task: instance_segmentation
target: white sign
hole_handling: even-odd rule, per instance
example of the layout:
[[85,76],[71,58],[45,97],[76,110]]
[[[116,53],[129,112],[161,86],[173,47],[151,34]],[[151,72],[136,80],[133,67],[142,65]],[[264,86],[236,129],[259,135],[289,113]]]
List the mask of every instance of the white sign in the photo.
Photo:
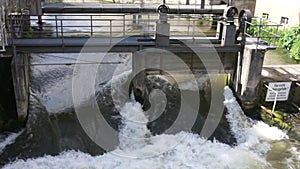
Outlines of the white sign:
[[265,101],[269,102],[271,101],[275,101],[275,100],[276,93],[274,91],[278,92],[277,98],[276,100],[279,101],[284,101],[288,100],[288,98],[290,90],[291,84],[293,82],[270,82],[268,86],[275,91],[268,89]]

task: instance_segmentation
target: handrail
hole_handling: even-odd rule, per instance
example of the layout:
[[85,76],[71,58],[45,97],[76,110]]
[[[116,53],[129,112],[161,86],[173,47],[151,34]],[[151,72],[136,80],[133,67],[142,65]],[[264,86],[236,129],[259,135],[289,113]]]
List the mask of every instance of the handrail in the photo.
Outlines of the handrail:
[[[276,40],[280,38],[279,33],[278,35],[279,29],[280,27],[284,25],[280,24],[263,18],[256,17],[251,20],[256,19],[258,19],[258,23],[250,23],[252,22],[245,21],[246,24],[244,32],[245,38],[255,38],[256,40],[254,43],[258,44],[262,42],[263,43],[269,43],[267,44],[276,46]],[[248,32],[252,29],[251,28],[258,31],[256,32]]]
[[[125,3],[113,3],[115,4],[98,2],[90,3],[85,1],[84,3],[44,3],[42,8],[44,13],[61,13],[59,12],[68,13],[97,13],[101,12],[106,13],[137,13],[152,12],[152,13],[156,12],[157,8],[162,2],[160,1],[152,2],[154,1],[142,3],[128,3],[128,1]],[[166,2],[170,9],[169,13],[176,14],[209,14],[222,15],[225,7],[226,9],[226,5],[215,5],[211,4],[211,5],[203,3],[205,1],[198,1],[190,2],[190,5],[182,4],[175,2],[173,5],[172,2]]]
[[[9,35],[13,38],[32,38],[36,37],[43,38],[56,38],[79,37],[99,37],[97,36],[106,37],[122,37],[134,35],[149,36],[155,36],[155,26],[158,19],[158,14],[150,14],[137,14],[143,16],[135,19],[130,15],[123,14],[121,15],[80,15],[41,15],[43,24],[39,26],[38,21],[39,15],[10,15],[8,31]],[[169,15],[169,22],[171,27],[170,34],[174,36],[188,36],[194,38],[203,34],[198,31],[198,27],[205,27],[205,25],[199,25],[198,22],[201,18],[186,17],[185,15]],[[16,23],[22,23],[22,29],[17,29],[21,26]],[[210,22],[210,19],[205,18],[205,21]]]

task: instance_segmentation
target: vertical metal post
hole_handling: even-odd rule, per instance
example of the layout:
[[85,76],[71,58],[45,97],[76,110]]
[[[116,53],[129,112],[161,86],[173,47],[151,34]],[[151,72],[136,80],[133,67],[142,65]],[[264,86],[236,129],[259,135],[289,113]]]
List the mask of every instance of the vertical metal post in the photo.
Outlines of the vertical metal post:
[[194,39],[195,33],[195,20],[193,20],[193,36],[192,37],[194,43],[195,39],[195,37]]
[[190,68],[193,72],[194,67],[193,69],[193,66],[194,54],[195,53],[192,53],[191,58],[191,64]]
[[90,15],[90,24],[91,34],[91,38],[93,35],[93,17],[94,16]]
[[188,32],[187,34],[189,37],[190,33],[190,19],[189,21],[188,28]]
[[10,21],[10,25],[11,33],[13,35],[11,35],[13,39],[16,37],[14,28],[12,15],[9,16]]
[[[180,4],[180,0],[178,0],[177,5],[178,3],[177,10],[179,14]],[[163,4],[165,4],[164,2]]]
[[204,9],[205,7],[205,0],[201,0],[201,9]]
[[[261,33],[262,22],[262,18],[260,18],[259,24],[258,35],[257,42],[259,42],[260,41]],[[247,27],[246,25],[245,28]]]
[[55,24],[56,30],[56,37],[58,38],[59,37],[58,34],[58,26],[57,15],[55,15],[55,22],[56,26]]
[[[43,24],[42,19],[42,15],[38,15],[38,21],[39,29],[42,30],[43,30]],[[30,21],[30,18],[29,19]]]
[[235,77],[236,75],[235,80],[235,90],[236,92],[240,89],[237,88],[239,88],[240,80],[241,72],[241,68],[243,53],[241,50],[239,53],[238,51],[238,56],[237,63],[236,72]]
[[150,33],[150,14],[148,14],[147,18],[148,16],[147,25],[147,30],[148,32],[147,33],[149,37]]
[[[276,25],[276,33],[274,34],[278,35],[279,27],[279,25]],[[277,46],[276,42],[278,38],[277,35],[275,39],[274,37],[274,42],[273,42],[275,46]]]
[[64,47],[64,37],[63,24],[63,20],[60,20],[61,30],[62,46]]
[[274,89],[267,85],[264,86],[266,87],[270,90],[275,93],[275,96],[272,109],[272,115],[274,113],[277,101],[278,93],[278,92],[274,90]]
[[112,20],[110,18],[110,45],[112,42]]
[[125,37],[125,29],[126,31],[125,26],[126,26],[125,19],[125,13],[123,16],[123,37]]

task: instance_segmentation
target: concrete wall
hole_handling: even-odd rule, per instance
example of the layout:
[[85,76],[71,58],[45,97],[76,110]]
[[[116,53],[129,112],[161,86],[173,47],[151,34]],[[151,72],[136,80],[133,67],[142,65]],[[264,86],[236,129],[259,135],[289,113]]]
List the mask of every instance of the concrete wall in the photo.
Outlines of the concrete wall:
[[262,13],[268,13],[269,15],[269,19],[276,22],[280,23],[280,21],[281,17],[288,17],[289,19],[289,24],[287,25],[291,26],[299,24],[300,20],[300,1],[298,0],[271,0],[273,1],[267,0],[257,0],[256,5],[255,12],[255,16],[259,16],[260,18],[262,15]]
[[18,120],[23,121],[26,119],[28,111],[29,93],[29,59],[30,55],[27,53],[19,53],[14,55],[12,60],[11,67],[13,82],[15,95],[16,105],[18,116]]

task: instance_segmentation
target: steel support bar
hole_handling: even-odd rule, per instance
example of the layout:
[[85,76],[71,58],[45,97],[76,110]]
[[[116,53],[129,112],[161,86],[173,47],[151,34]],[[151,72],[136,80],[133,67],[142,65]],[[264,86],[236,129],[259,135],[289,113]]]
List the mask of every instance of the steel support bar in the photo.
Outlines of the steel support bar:
[[[147,5],[143,7],[140,6],[135,4],[104,4],[86,3],[82,4],[78,3],[74,4],[68,3],[70,4],[63,3],[47,4],[47,3],[43,5],[42,9],[44,13],[156,13],[158,5]],[[169,5],[170,8],[168,13],[171,14],[209,14],[222,15],[224,10],[225,9],[215,9],[209,8],[205,9],[204,7],[202,8],[196,8],[195,9],[193,5],[180,5],[180,9],[177,5]]]
[[[64,38],[64,42],[60,39],[14,39],[14,43],[19,51],[26,51],[36,53],[48,53],[46,52],[55,53],[63,53],[86,52],[134,52],[147,48],[157,48],[154,40],[147,38],[130,37],[126,39],[118,38]],[[228,46],[224,47],[219,44],[208,44],[192,43],[184,44],[174,40],[170,42],[170,46],[160,47],[162,49],[176,53],[176,52],[185,53],[190,53],[194,52],[201,53],[226,52],[237,52],[242,50],[241,46],[239,45]],[[11,50],[12,52],[10,45],[8,45],[7,49],[8,54]],[[8,43],[11,44],[12,40],[10,38]],[[115,45],[109,45],[113,43]]]

